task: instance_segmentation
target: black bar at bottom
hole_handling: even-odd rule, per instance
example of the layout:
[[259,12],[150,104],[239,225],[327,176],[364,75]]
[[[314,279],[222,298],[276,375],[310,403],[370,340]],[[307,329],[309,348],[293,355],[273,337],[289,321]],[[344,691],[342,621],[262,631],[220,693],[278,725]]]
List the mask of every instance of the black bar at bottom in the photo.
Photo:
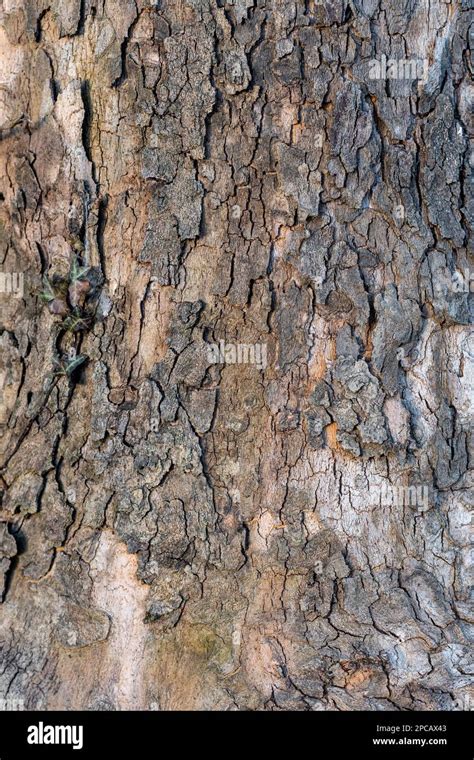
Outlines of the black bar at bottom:
[[49,757],[73,758],[134,757],[141,752],[157,758],[183,752],[203,752],[206,756],[225,753],[230,750],[241,754],[251,750],[253,756],[258,746],[268,756],[268,752],[294,747],[294,752],[301,752],[302,741],[311,752],[307,760],[322,756],[326,750],[342,753],[362,752],[362,756],[379,757],[455,758],[459,760],[472,760],[472,716],[467,712],[191,712],[0,712],[0,760],[14,760],[18,758]]

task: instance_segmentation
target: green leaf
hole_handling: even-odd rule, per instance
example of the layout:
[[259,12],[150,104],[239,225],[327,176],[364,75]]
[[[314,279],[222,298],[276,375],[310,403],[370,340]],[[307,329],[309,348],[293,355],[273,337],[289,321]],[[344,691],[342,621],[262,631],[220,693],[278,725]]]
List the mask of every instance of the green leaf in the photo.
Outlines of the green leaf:
[[77,257],[73,257],[71,265],[70,274],[70,282],[74,282],[82,278],[89,271],[90,267],[82,267],[79,265]]
[[73,373],[75,369],[86,361],[87,357],[84,355],[79,355],[69,361],[66,367],[66,372],[69,376]]
[[40,298],[45,301],[48,302],[55,300],[56,296],[51,284],[48,279],[46,275],[44,275],[42,280],[43,284],[43,290],[40,294]]
[[80,316],[76,314],[70,314],[64,319],[62,323],[62,327],[66,330],[70,332],[76,332],[82,330],[87,330],[90,324],[90,316]]

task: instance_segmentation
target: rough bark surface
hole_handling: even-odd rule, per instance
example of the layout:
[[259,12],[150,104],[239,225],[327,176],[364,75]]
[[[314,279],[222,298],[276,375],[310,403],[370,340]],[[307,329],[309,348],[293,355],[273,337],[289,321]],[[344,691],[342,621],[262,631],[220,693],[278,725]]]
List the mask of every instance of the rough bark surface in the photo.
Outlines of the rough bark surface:
[[[473,210],[469,192],[472,89],[469,50],[470,4],[437,0],[3,0],[1,15],[0,259],[3,272],[24,273],[24,297],[1,293],[3,499],[0,515],[0,698],[22,698],[29,709],[452,709],[469,689],[469,476],[474,348],[469,316],[470,287],[450,287],[458,273],[469,273],[468,245]],[[38,297],[42,277],[68,273],[74,251],[89,269],[93,320],[84,331],[58,332],[58,319]],[[210,362],[209,343],[266,345],[267,366]],[[370,79],[370,61],[384,57],[427,60],[425,78]],[[428,487],[429,504],[379,501],[372,495],[392,487]],[[53,373],[70,349],[89,358],[70,376]]]

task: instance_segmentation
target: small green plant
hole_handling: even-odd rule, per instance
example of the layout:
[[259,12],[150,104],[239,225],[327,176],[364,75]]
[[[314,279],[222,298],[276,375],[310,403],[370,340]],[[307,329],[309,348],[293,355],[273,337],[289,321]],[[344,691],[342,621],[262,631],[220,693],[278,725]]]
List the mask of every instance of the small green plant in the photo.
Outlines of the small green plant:
[[72,260],[70,271],[69,279],[71,283],[73,283],[84,278],[86,274],[90,271],[90,267],[80,267],[78,259],[75,255]]
[[88,357],[81,354],[76,356],[70,356],[60,359],[55,359],[54,363],[53,376],[57,377],[64,376],[71,377],[74,371],[82,364],[87,361]]
[[43,288],[41,292],[40,290],[39,296],[44,302],[49,303],[55,300],[56,296],[53,288],[46,275],[43,275]]
[[74,333],[88,330],[91,324],[93,316],[79,313],[77,313],[77,308],[73,312],[68,314],[63,321],[61,325],[66,331]]
[[[83,354],[76,354],[81,339],[80,334],[89,330],[93,323],[94,317],[93,301],[97,291],[97,273],[89,267],[81,265],[78,256],[75,252],[72,257],[68,275],[53,274],[50,278],[44,274],[42,282],[42,289],[39,293],[39,297],[47,306],[50,313],[61,318],[58,322],[55,334],[55,344],[57,348],[57,354],[54,360],[53,377],[59,377],[63,376],[71,378],[75,370],[87,361],[87,356]],[[67,337],[67,354],[61,353],[60,344]],[[80,250],[77,245],[73,245],[76,251]]]

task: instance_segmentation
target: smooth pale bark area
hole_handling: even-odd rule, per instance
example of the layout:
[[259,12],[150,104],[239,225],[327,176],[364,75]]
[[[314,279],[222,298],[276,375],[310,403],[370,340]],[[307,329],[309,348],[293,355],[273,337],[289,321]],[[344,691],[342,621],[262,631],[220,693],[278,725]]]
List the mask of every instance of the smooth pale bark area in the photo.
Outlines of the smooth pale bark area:
[[[413,0],[3,0],[0,27],[0,256],[2,273],[24,273],[24,293],[1,293],[3,497],[0,518],[0,699],[24,699],[26,707],[55,709],[372,710],[457,708],[469,690],[469,459],[474,349],[469,324],[470,140],[472,92],[468,46],[469,2]],[[67,278],[74,256],[87,270],[89,323],[83,330],[62,329],[60,315],[39,297],[42,279]],[[210,343],[248,350],[245,362],[212,361]],[[71,349],[86,358],[76,372],[56,374]],[[389,64],[404,59],[422,67],[408,71]]]

